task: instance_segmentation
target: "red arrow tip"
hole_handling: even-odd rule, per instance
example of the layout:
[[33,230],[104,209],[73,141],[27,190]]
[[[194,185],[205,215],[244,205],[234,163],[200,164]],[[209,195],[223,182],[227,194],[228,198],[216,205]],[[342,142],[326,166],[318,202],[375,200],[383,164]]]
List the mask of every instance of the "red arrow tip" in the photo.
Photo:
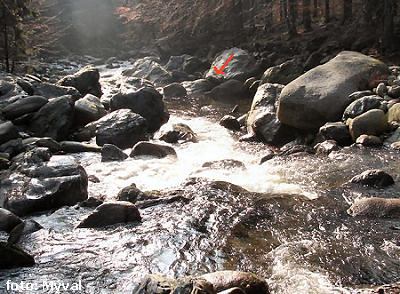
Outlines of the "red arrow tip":
[[215,72],[217,75],[221,75],[225,74],[223,70],[227,67],[234,57],[234,54],[231,54],[229,57],[221,67],[222,68],[219,68],[215,66],[213,68]]
[[215,66],[213,67],[215,68],[213,68],[215,72],[217,75],[222,75],[226,73],[221,69],[220,69]]

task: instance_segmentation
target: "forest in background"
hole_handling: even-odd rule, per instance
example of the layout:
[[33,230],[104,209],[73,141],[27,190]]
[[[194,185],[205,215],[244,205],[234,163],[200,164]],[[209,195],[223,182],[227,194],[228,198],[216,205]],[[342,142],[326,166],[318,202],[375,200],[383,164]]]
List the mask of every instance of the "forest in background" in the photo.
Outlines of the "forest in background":
[[393,0],[378,1],[374,0],[249,0],[188,1],[176,0],[169,1],[151,0],[45,0],[26,1],[15,0],[0,0],[0,54],[3,70],[13,71],[16,63],[29,61],[32,57],[65,56],[72,53],[108,57],[146,50],[166,58],[172,55],[189,54],[212,58],[220,50],[234,46],[240,46],[253,52],[257,52],[260,58],[269,59],[284,59],[298,55],[306,59],[312,54],[324,56],[343,50],[353,50],[375,55],[393,55],[399,47],[400,18],[399,13],[399,1]]

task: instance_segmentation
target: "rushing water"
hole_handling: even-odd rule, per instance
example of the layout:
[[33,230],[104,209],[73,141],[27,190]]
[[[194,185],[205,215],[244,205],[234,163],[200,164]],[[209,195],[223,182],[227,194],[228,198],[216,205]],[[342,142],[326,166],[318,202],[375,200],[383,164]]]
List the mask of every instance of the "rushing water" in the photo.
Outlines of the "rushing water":
[[[0,272],[0,281],[22,281],[61,280],[67,282],[83,281],[84,293],[131,293],[135,279],[149,273],[159,273],[171,276],[195,275],[222,269],[234,269],[254,272],[267,279],[273,293],[353,293],[363,285],[390,283],[400,281],[400,222],[396,220],[353,218],[347,215],[346,210],[355,198],[374,195],[385,197],[397,197],[400,190],[399,184],[385,190],[373,190],[357,189],[343,186],[352,176],[368,168],[382,168],[399,179],[400,167],[398,163],[400,155],[393,151],[373,149],[346,148],[327,157],[301,154],[275,158],[261,165],[259,161],[267,147],[261,144],[239,143],[236,135],[219,126],[216,119],[227,110],[204,101],[184,103],[168,102],[172,115],[169,123],[181,122],[190,126],[198,136],[200,142],[174,145],[178,158],[153,159],[149,158],[129,159],[123,162],[101,163],[99,154],[89,153],[75,155],[90,175],[96,175],[101,183],[89,183],[89,195],[109,200],[114,199],[120,189],[133,183],[145,191],[159,190],[166,195],[180,195],[188,199],[141,209],[142,223],[98,229],[74,229],[80,220],[93,210],[88,208],[66,207],[51,213],[32,217],[46,228],[33,234],[20,245],[35,256],[37,265],[32,268],[17,269]],[[203,168],[204,162],[231,159],[242,162],[245,166],[228,168]],[[111,79],[117,79],[120,71],[107,71]],[[5,284],[0,282],[0,291],[5,292]],[[206,108],[206,115],[196,115]],[[232,187],[221,181],[238,185]]]

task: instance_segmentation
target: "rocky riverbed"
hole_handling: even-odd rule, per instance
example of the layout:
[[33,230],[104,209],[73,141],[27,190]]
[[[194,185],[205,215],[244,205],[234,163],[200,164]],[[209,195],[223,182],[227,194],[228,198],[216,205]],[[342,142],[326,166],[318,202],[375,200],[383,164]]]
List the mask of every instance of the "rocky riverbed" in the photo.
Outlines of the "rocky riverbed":
[[[298,63],[290,62],[266,70],[245,50],[234,48],[221,53],[212,64],[191,56],[176,56],[163,63],[155,56],[125,60],[98,60],[90,57],[46,63],[42,74],[19,77],[2,73],[0,80],[1,123],[0,128],[0,245],[0,290],[7,291],[6,281],[34,283],[43,280],[56,280],[71,283],[82,281],[83,293],[395,293],[400,271],[399,139],[398,131],[400,96],[399,67],[389,67],[375,59],[355,52],[344,52],[321,66],[305,72]],[[212,69],[233,53],[235,57],[224,78],[215,75]],[[43,288],[30,293],[47,293]],[[384,292],[379,286],[389,284]]]

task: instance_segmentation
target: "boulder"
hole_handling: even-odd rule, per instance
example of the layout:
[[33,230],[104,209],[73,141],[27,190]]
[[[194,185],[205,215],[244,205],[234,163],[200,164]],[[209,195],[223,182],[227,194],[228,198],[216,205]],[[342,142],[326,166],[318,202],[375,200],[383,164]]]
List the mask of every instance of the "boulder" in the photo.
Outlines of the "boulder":
[[240,130],[241,126],[239,122],[234,116],[230,115],[226,115],[220,120],[219,124],[227,129],[231,130],[236,131]]
[[80,99],[75,102],[75,115],[74,119],[75,121],[75,125],[79,126],[83,126],[89,123],[97,120],[106,115],[106,111],[104,107],[99,98],[91,94],[87,94],[84,98]]
[[389,218],[400,218],[400,199],[396,198],[389,199],[385,198],[371,197],[373,198],[365,198],[356,200],[348,210],[347,212],[352,216],[364,216],[368,217]]
[[8,98],[13,97],[19,95],[26,95],[26,94],[23,90],[17,83],[15,79],[16,78],[11,77],[4,79],[0,76],[0,97],[1,99],[0,106],[4,100],[8,100]]
[[89,215],[83,220],[80,223],[77,227],[80,228],[92,228],[103,227],[117,224],[128,223],[134,222],[141,221],[141,217],[138,208],[130,202],[119,201],[117,202],[110,202],[104,203],[95,209],[94,212]]
[[285,62],[281,64],[267,69],[262,76],[260,84],[264,84],[268,83],[273,84],[279,84],[286,85],[294,80],[303,74],[303,67],[298,60],[294,59]]
[[120,93],[112,97],[110,105],[112,111],[120,109],[129,109],[145,118],[147,122],[147,127],[149,132],[154,132],[158,130],[163,124],[167,122],[169,118],[169,114],[163,102],[162,95],[158,91],[153,88],[149,87],[145,87],[140,89],[137,91],[125,94]]
[[96,145],[92,144],[88,144],[79,142],[71,141],[61,141],[60,144],[61,151],[65,152],[66,153],[72,153],[91,152],[101,152],[102,148]]
[[231,80],[226,81],[212,89],[208,94],[214,100],[226,103],[231,103],[235,104],[240,100],[248,98],[249,94],[246,88],[242,82],[234,79],[229,79]]
[[[259,70],[259,66],[256,61],[254,57],[248,52],[242,49],[238,48],[233,48],[224,51],[217,56],[213,62],[210,69],[206,75],[206,77],[213,77],[226,80],[235,79],[243,82],[247,79],[258,74]],[[220,68],[233,53],[233,58],[229,64],[224,71],[225,75],[217,75],[215,71],[214,72],[214,67]]]
[[377,188],[384,188],[394,184],[394,180],[392,176],[381,170],[368,170],[354,177],[350,180],[350,183],[356,184],[360,184],[365,186]]
[[185,97],[187,96],[187,92],[185,88],[179,83],[173,83],[166,86],[163,89],[163,91],[164,97],[168,98],[175,97]]
[[0,208],[0,231],[4,231],[8,233],[12,231],[11,230],[21,223],[22,223],[22,220],[17,216],[11,212],[3,208]]
[[58,98],[59,97],[63,96],[70,95],[74,101],[82,97],[78,90],[73,87],[65,87],[48,83],[38,83],[33,86],[34,94],[35,95],[44,97],[48,99]]
[[37,136],[42,137],[50,137],[56,140],[62,140],[68,136],[70,128],[73,122],[74,108],[74,104],[72,98],[69,96],[64,96],[57,98],[53,99],[40,109],[33,117],[29,126],[30,130]]
[[163,158],[168,156],[172,156],[176,157],[177,155],[175,151],[172,147],[166,145],[156,144],[148,142],[138,142],[133,148],[130,154],[130,157],[145,156],[147,156],[159,158]]
[[6,242],[0,242],[0,269],[8,269],[22,267],[27,267],[34,266],[35,262],[33,256],[25,252],[17,246],[5,243]]
[[380,109],[382,100],[379,96],[366,96],[352,102],[345,110],[342,119],[345,121],[350,118],[354,118],[372,109]]
[[197,141],[197,136],[191,128],[185,124],[181,123],[176,123],[178,124],[167,125],[161,129],[158,136],[157,137],[158,139],[166,142],[171,144],[180,142],[184,143],[188,142],[192,142],[196,143],[198,140]]
[[327,122],[340,120],[345,109],[351,102],[349,95],[359,90],[366,90],[373,86],[376,81],[386,78],[389,74],[389,70],[387,66],[381,62],[375,59],[356,52],[352,52],[344,51],[328,62],[309,71],[287,85],[283,90],[280,96],[278,111],[278,119],[283,123],[299,129],[310,130],[314,130],[319,128]]
[[262,140],[267,143],[270,143],[276,145],[282,145],[291,141],[294,137],[294,133],[293,129],[281,123],[276,116],[278,98],[284,86],[276,84],[264,84],[259,87],[253,100],[251,108],[248,115],[246,123],[249,134],[255,134]]
[[8,121],[6,122],[0,123],[0,144],[2,144],[14,139],[19,138],[20,136],[18,133],[18,131],[12,122]]
[[195,94],[203,94],[212,90],[215,86],[219,85],[217,81],[213,79],[198,79],[198,80],[183,82],[182,84],[185,88],[187,91],[188,95]]
[[131,184],[131,185],[124,188],[118,193],[117,198],[118,201],[127,201],[131,203],[136,203],[136,202],[141,200],[145,200],[149,198],[150,197],[137,188],[135,184]]
[[388,115],[388,122],[400,122],[400,103],[396,103],[391,107],[389,108]]
[[157,85],[163,85],[171,83],[173,80],[172,75],[164,67],[159,64],[159,59],[155,57],[144,57],[146,58],[139,59],[133,64],[132,68],[124,71],[122,75],[127,76],[142,78],[150,81]]
[[353,141],[348,128],[343,122],[335,122],[331,123],[327,123],[319,129],[319,133],[323,139],[328,140],[332,140],[336,141],[339,145],[344,146],[350,145]]
[[123,152],[123,150],[122,150],[116,146],[111,144],[104,144],[101,150],[101,161],[103,162],[118,161],[122,161],[128,158],[128,155]]
[[383,143],[381,139],[379,137],[370,135],[362,135],[358,137],[356,141],[357,144],[360,144],[364,146],[381,146]]
[[48,102],[48,99],[40,96],[30,96],[23,98],[5,107],[2,111],[4,117],[11,120],[30,113],[34,112],[38,110]]
[[339,147],[336,141],[332,140],[327,140],[318,144],[314,147],[315,153],[318,155],[329,155],[331,152],[340,150],[339,149]]
[[373,109],[368,111],[362,115],[358,116],[350,121],[349,126],[350,133],[354,141],[361,135],[365,134],[368,135],[379,135],[383,133],[387,130],[388,126],[387,121],[385,114],[382,110],[377,109]]
[[121,110],[114,111],[95,122],[96,128],[96,141],[97,145],[102,146],[105,144],[113,144],[123,149],[131,147],[139,141],[146,139],[147,127],[146,119],[128,109],[119,109]]
[[262,279],[251,273],[234,271],[218,271],[220,272],[211,273],[200,276],[199,278],[203,279],[212,284],[216,292],[219,292],[236,287],[242,289],[247,294],[269,294],[268,284]]
[[[3,207],[20,216],[23,216],[31,213],[44,211],[59,208],[66,205],[70,206],[87,199],[88,195],[87,191],[88,181],[86,171],[72,159],[66,156],[53,156],[49,162],[45,162],[51,155],[41,152],[40,147],[24,154],[19,158],[17,163],[15,163],[18,167],[9,172],[8,177],[13,178],[15,181],[11,181],[7,178],[1,178],[0,183],[0,206],[3,201]],[[3,195],[6,199],[2,198]]]
[[91,94],[100,98],[102,96],[102,92],[100,82],[99,83],[100,75],[98,69],[91,66],[86,66],[73,75],[66,76],[57,83],[62,86],[67,86],[76,88],[80,93],[83,97],[87,94]]
[[8,240],[7,240],[9,244],[14,244],[18,243],[21,239],[22,238],[33,233],[42,229],[43,228],[40,224],[33,220],[26,220],[14,227],[10,233]]

